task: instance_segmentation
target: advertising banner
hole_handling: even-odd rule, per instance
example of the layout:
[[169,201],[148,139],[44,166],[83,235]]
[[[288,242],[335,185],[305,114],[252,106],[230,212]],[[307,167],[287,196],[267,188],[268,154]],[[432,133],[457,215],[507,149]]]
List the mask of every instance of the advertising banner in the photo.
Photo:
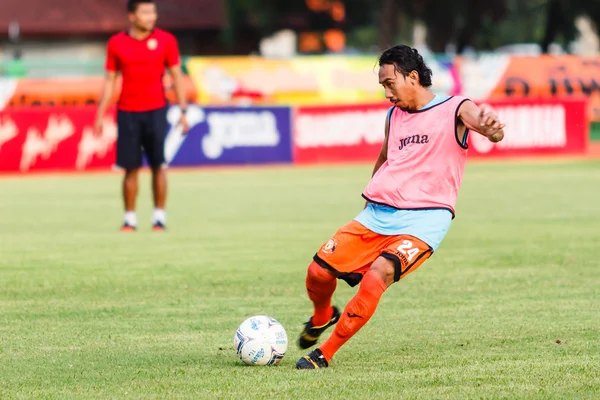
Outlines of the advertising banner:
[[522,98],[537,99],[545,99],[571,97],[577,98],[587,97],[589,101],[588,108],[588,114],[591,120],[600,122],[600,57],[586,58],[568,55],[562,56],[552,56],[548,55],[534,57],[499,55],[488,55],[473,59],[456,59],[456,64],[459,70],[465,94],[479,100],[492,99],[518,99]]
[[[10,109],[17,108],[60,106],[74,106],[97,105],[100,99],[104,82],[104,77],[86,77],[80,78],[34,79],[12,79],[0,78],[0,110],[4,108]],[[176,103],[176,97],[170,76],[166,74],[163,81],[167,100],[172,103]],[[197,95],[193,84],[188,75],[183,78],[187,100],[194,103]],[[112,100],[115,104],[120,94],[121,84],[121,78],[117,77],[115,95]]]
[[[288,59],[272,59],[260,57],[195,57],[188,60],[187,67],[198,91],[197,102],[202,105],[237,105],[241,104],[274,105],[325,105],[379,102],[384,100],[384,92],[378,81],[377,55],[346,56],[332,55],[330,56],[307,56]],[[433,56],[426,60],[434,72],[433,77],[433,86],[438,94],[456,94],[459,89],[458,77],[454,72],[452,64],[438,62]]]
[[64,107],[46,108],[41,107],[13,110],[0,111],[0,172],[23,172],[53,170],[81,171],[101,168],[108,169],[115,163],[115,144],[117,136],[117,128],[114,121],[114,111],[109,112],[104,122],[104,130],[100,136],[94,135],[93,126],[96,111],[96,107]]
[[[385,119],[389,103],[291,108],[276,107],[236,108],[191,106],[188,111],[188,119],[191,126],[190,132],[184,136],[177,125],[180,111],[178,107],[172,107],[168,114],[170,126],[165,145],[165,156],[170,166],[186,166],[260,164],[294,162],[298,164],[319,163],[374,162],[380,150],[384,136]],[[109,112],[104,121],[104,130],[100,136],[94,135],[92,127],[96,110],[93,106],[83,107],[41,107],[6,110],[0,113],[0,172],[71,171],[82,171],[113,168],[117,133],[113,110]],[[469,135],[469,156],[474,157],[509,157],[551,155],[583,155],[587,151],[589,126],[587,122],[585,99],[556,99],[545,100],[511,99],[489,101],[507,125],[504,141],[494,144],[474,132]]]
[[507,99],[486,102],[495,108],[499,116],[506,124],[504,140],[495,144],[490,142],[484,137],[476,133],[469,134],[469,156],[526,156],[549,155],[583,155],[587,151],[589,124],[586,115],[586,99],[553,99],[539,100],[517,99]]
[[308,163],[351,162],[374,161],[381,149],[385,131],[385,120],[390,104],[379,103],[367,105],[332,106],[312,107],[300,107],[296,109],[293,127],[294,161],[299,164]]
[[273,108],[219,108],[190,106],[187,115],[191,130],[184,137],[176,125],[181,113],[177,107],[171,108],[167,116],[171,127],[165,143],[165,154],[167,162],[173,166],[221,165],[280,163],[288,163],[292,161],[291,137],[291,109],[283,107]]
[[[0,172],[75,171],[113,168],[115,163],[115,150],[117,135],[114,109],[105,117],[103,134],[96,136],[92,130],[96,107],[84,107],[40,107],[5,110],[0,113]],[[227,165],[245,164],[290,163],[292,159],[291,138],[291,108],[205,108],[191,106],[188,111],[188,119],[191,126],[190,132],[184,136],[177,125],[180,115],[179,107],[172,107],[168,114],[170,125],[165,144],[165,154],[168,164],[175,166]]]
[[[508,157],[550,155],[582,155],[586,152],[588,141],[588,128],[585,99],[555,99],[542,100],[518,99],[495,100],[487,102],[496,109],[500,117],[506,124],[504,140],[497,144],[492,143],[484,137],[474,132],[469,134],[469,157]],[[380,150],[384,136],[385,118],[389,106],[385,104],[309,107],[301,107],[296,110],[293,126],[294,161],[299,164],[314,163],[374,162]]]

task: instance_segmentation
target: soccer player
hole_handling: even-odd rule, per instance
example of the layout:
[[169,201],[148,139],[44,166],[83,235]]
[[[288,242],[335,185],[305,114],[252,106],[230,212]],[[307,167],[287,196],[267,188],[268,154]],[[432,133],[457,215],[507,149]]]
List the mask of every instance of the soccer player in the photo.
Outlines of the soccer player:
[[[438,247],[446,234],[455,215],[455,205],[467,157],[467,136],[471,130],[486,137],[492,142],[498,142],[504,138],[504,125],[488,106],[480,108],[467,98],[436,96],[430,91],[432,72],[426,65],[418,51],[400,44],[387,50],[379,58],[379,82],[385,89],[385,95],[394,105],[387,114],[384,143],[374,168],[373,176],[363,194],[367,202],[363,211],[352,221],[337,231],[318,251],[308,269],[306,284],[308,295],[314,306],[314,313],[305,325],[299,339],[299,346],[304,350],[316,344],[320,336],[328,327],[335,325],[333,332],[325,342],[297,362],[297,369],[314,369],[327,367],[338,350],[367,323],[374,313],[382,295],[391,285],[413,272],[427,260]],[[330,304],[336,286],[336,279],[344,280],[351,286],[360,285],[357,293],[341,312]]]
[[184,133],[189,129],[186,117],[186,101],[182,78],[178,45],[174,36],[155,27],[158,15],[156,6],[153,0],[129,0],[127,6],[130,25],[129,30],[117,34],[110,38],[107,48],[106,75],[102,97],[99,105],[95,126],[96,135],[101,135],[104,115],[113,95],[117,72],[121,73],[123,82],[117,113],[118,136],[117,141],[117,165],[125,170],[123,185],[123,193],[125,213],[122,231],[128,232],[137,230],[137,219],[135,208],[138,186],[138,173],[142,165],[142,149],[145,154],[152,172],[152,185],[155,208],[151,219],[154,231],[164,231],[166,223],[165,207],[167,186],[165,169],[164,144],[167,131],[167,103],[164,92],[163,79],[166,68],[172,76],[177,97],[182,112],[179,123]]

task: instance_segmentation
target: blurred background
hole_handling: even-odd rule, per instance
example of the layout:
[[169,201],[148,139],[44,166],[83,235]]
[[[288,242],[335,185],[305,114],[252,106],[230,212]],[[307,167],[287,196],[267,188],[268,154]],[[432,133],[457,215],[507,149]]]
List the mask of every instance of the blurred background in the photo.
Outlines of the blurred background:
[[[275,116],[279,136],[289,136],[284,161],[301,162],[302,143],[325,147],[348,146],[335,137],[355,134],[355,144],[366,145],[345,156],[343,148],[334,148],[331,155],[316,155],[313,161],[369,160],[380,136],[381,115],[385,110],[383,95],[376,78],[377,53],[394,44],[405,43],[418,48],[434,72],[433,91],[445,95],[466,95],[478,101],[494,102],[516,130],[499,148],[475,146],[473,153],[486,155],[587,154],[600,137],[600,46],[597,27],[600,23],[600,2],[580,0],[459,0],[451,2],[439,0],[406,1],[402,0],[158,0],[159,27],[174,32],[180,43],[189,102],[198,105],[196,135],[207,135],[213,130],[202,113],[215,106],[250,110],[254,107],[289,107],[288,121]],[[92,138],[86,130],[91,125],[94,106],[100,97],[107,38],[128,26],[124,0],[27,0],[0,0],[0,171],[27,171],[39,169],[79,169],[106,168],[111,162],[116,129],[108,122],[103,139]],[[364,117],[359,129],[354,123],[338,133],[325,132],[329,139],[318,139],[314,130],[328,121],[313,119],[314,115],[348,115],[349,110]],[[177,161],[182,140],[172,140],[173,164],[238,163],[262,162],[264,157],[222,159],[205,154]],[[164,78],[168,99],[175,100],[168,77]],[[309,133],[301,133],[308,120],[316,123]],[[268,127],[258,124],[254,132],[264,132]],[[370,138],[368,130],[380,129]],[[253,146],[268,146],[259,140]]]
[[[168,75],[163,82],[170,103],[165,153],[169,167],[168,234],[152,232],[151,184],[145,171],[140,180],[138,233],[122,235],[121,171],[115,171],[115,95],[99,136],[92,131],[103,84],[107,38],[128,27],[126,0],[0,0],[0,399],[109,398],[276,399],[372,399],[387,398],[600,399],[600,212],[600,43],[600,0],[157,0],[160,27],[176,34],[182,54],[190,131],[185,137],[177,127],[180,114]],[[506,125],[504,141],[494,144],[477,134],[469,134],[469,158],[453,224],[438,253],[398,288],[386,293],[374,318],[333,360],[333,373],[299,376],[293,366],[305,353],[292,344],[311,310],[305,287],[305,270],[315,250],[365,206],[360,194],[370,178],[384,137],[385,115],[390,106],[378,81],[377,57],[383,49],[401,43],[417,47],[433,71],[433,91],[440,95],[460,95],[493,105]],[[291,345],[278,369],[242,368],[232,343],[236,328],[247,316],[270,315],[285,325]],[[341,306],[354,295],[355,289],[339,284],[334,301]]]

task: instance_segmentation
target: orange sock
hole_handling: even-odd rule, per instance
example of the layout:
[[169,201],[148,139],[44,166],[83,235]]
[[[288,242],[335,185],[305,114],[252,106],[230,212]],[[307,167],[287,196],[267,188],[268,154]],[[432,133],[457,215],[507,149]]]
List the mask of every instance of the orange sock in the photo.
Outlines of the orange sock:
[[312,319],[313,326],[321,326],[328,323],[332,316],[333,310],[331,304],[331,299],[337,284],[336,278],[329,273],[314,261],[309,265],[306,281],[306,286],[309,298],[313,302],[314,312]]
[[374,313],[381,297],[387,288],[385,283],[376,272],[369,271],[364,275],[357,293],[350,301],[344,310],[339,321],[330,337],[319,348],[327,360],[330,361],[338,350],[354,335],[365,325]]

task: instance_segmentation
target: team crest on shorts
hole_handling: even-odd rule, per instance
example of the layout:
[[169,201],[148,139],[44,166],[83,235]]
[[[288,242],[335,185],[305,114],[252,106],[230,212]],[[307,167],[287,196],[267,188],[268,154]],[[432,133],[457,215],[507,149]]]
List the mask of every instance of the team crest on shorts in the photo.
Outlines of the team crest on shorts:
[[338,245],[338,243],[332,238],[323,246],[322,251],[327,254],[332,254],[335,250]]
[[148,49],[151,50],[156,50],[158,46],[158,43],[156,39],[152,38],[148,40],[147,45]]

